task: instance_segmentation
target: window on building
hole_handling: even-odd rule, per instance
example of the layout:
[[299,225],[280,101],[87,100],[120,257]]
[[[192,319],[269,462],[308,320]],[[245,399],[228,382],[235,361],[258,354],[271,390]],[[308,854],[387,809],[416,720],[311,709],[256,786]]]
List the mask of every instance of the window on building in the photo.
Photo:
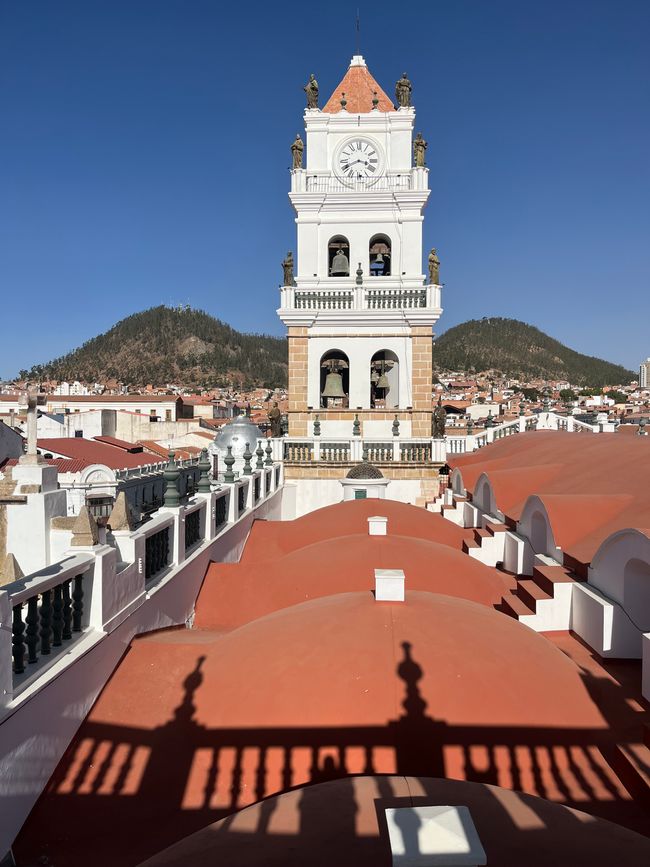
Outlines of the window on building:
[[348,240],[343,236],[334,236],[328,243],[328,276],[341,277],[350,275],[350,246]]
[[75,430],[74,436],[76,437],[74,438],[83,438],[83,430]]
[[367,498],[367,490],[365,489],[355,489],[354,492],[354,496],[355,500],[358,499],[363,499]]
[[370,406],[380,408],[393,408],[399,406],[399,360],[397,355],[390,350],[382,350],[375,353],[372,357],[370,365]]
[[374,236],[370,239],[369,246],[369,274],[372,276],[389,276],[391,273],[391,242],[387,235],[379,234]]
[[166,409],[165,412],[165,421],[172,421],[172,412],[170,409]]
[[320,391],[321,397],[320,404],[322,408],[344,408],[349,406],[349,361],[347,356],[344,352],[335,349],[328,352],[323,355],[320,362]]

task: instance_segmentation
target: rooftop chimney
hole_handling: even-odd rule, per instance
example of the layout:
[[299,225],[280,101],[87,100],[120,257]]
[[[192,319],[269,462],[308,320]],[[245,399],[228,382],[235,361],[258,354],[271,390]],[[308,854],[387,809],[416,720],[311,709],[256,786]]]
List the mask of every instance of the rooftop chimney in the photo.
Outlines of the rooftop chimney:
[[376,601],[396,601],[403,602],[405,597],[405,578],[403,570],[393,569],[375,569],[375,597]]

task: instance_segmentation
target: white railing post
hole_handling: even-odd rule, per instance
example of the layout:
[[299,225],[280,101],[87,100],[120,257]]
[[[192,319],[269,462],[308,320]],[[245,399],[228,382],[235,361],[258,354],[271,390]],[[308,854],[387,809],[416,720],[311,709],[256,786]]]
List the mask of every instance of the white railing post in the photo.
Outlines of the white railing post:
[[279,437],[279,438],[271,438],[272,454],[272,458],[274,462],[282,461],[284,456],[283,453],[283,438]]
[[321,460],[321,448],[320,439],[316,436],[313,441],[313,461],[317,462]]
[[355,437],[350,440],[350,452],[351,460],[357,462],[362,460],[363,450],[362,445],[362,441],[361,437]]
[[431,442],[432,454],[432,462],[445,463],[446,461],[446,439],[438,439],[432,438]]
[[400,460],[400,441],[399,437],[393,437],[392,448],[393,446],[393,462],[397,464]]

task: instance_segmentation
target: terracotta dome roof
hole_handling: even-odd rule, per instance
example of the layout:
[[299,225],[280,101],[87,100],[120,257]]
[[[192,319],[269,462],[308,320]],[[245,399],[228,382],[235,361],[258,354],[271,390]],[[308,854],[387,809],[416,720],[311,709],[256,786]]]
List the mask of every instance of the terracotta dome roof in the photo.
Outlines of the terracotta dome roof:
[[[409,676],[395,666],[404,655],[404,642],[411,644],[411,655],[421,670],[418,689],[430,716],[448,723],[503,724],[537,727],[556,724],[560,716],[566,726],[604,727],[604,721],[590,700],[576,666],[542,636],[487,606],[438,594],[407,590],[405,603],[376,603],[371,592],[346,593],[312,600],[263,617],[222,636],[204,664],[205,685],[196,694],[197,722],[217,726],[293,726],[298,721],[304,726],[383,724],[402,715]],[[527,660],[525,666],[515,664],[517,660]]]
[[[399,534],[394,520],[389,516],[387,536],[369,536],[367,525],[358,532],[305,542],[284,554],[277,554],[269,533],[262,533],[262,545],[265,541],[272,555],[270,559],[232,564],[214,563],[210,565],[197,603],[195,624],[199,628],[231,630],[271,613],[313,599],[336,594],[370,590],[374,585],[374,568],[401,569],[405,572],[407,589],[424,591],[467,599],[492,607],[514,586],[511,578],[454,548],[434,540]],[[256,522],[252,533],[273,528],[273,522]],[[351,510],[345,509],[350,518],[350,531],[354,530]],[[384,506],[389,501],[382,501],[381,515],[388,513]],[[300,528],[296,528],[297,542],[301,539]]]
[[615,824],[580,811],[536,797],[485,784],[416,776],[359,777],[328,781],[301,788],[268,799],[211,824],[144,862],[140,867],[209,867],[221,863],[233,867],[292,867],[331,867],[360,867],[390,864],[390,846],[378,818],[387,806],[442,804],[468,806],[489,863],[506,867],[546,867],[550,864],[588,865],[592,867],[609,867],[613,864],[642,867],[650,863],[650,839]]
[[360,480],[383,479],[384,477],[382,472],[375,466],[369,462],[364,460],[350,469],[345,478]]

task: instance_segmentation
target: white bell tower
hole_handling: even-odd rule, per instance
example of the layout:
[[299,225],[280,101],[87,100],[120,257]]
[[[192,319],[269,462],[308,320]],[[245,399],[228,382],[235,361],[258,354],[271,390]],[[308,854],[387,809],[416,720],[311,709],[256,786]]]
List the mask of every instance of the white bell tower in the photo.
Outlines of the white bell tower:
[[323,108],[305,110],[306,167],[292,169],[290,199],[296,213],[297,253],[294,286],[283,286],[278,314],[289,330],[289,435],[309,436],[318,413],[322,436],[348,436],[356,413],[366,436],[389,436],[396,416],[403,436],[431,436],[432,328],[442,312],[440,305],[441,285],[430,282],[423,272],[422,226],[424,209],[429,196],[427,167],[413,165],[414,108],[396,108],[369,72],[363,57],[355,55],[344,78]]

